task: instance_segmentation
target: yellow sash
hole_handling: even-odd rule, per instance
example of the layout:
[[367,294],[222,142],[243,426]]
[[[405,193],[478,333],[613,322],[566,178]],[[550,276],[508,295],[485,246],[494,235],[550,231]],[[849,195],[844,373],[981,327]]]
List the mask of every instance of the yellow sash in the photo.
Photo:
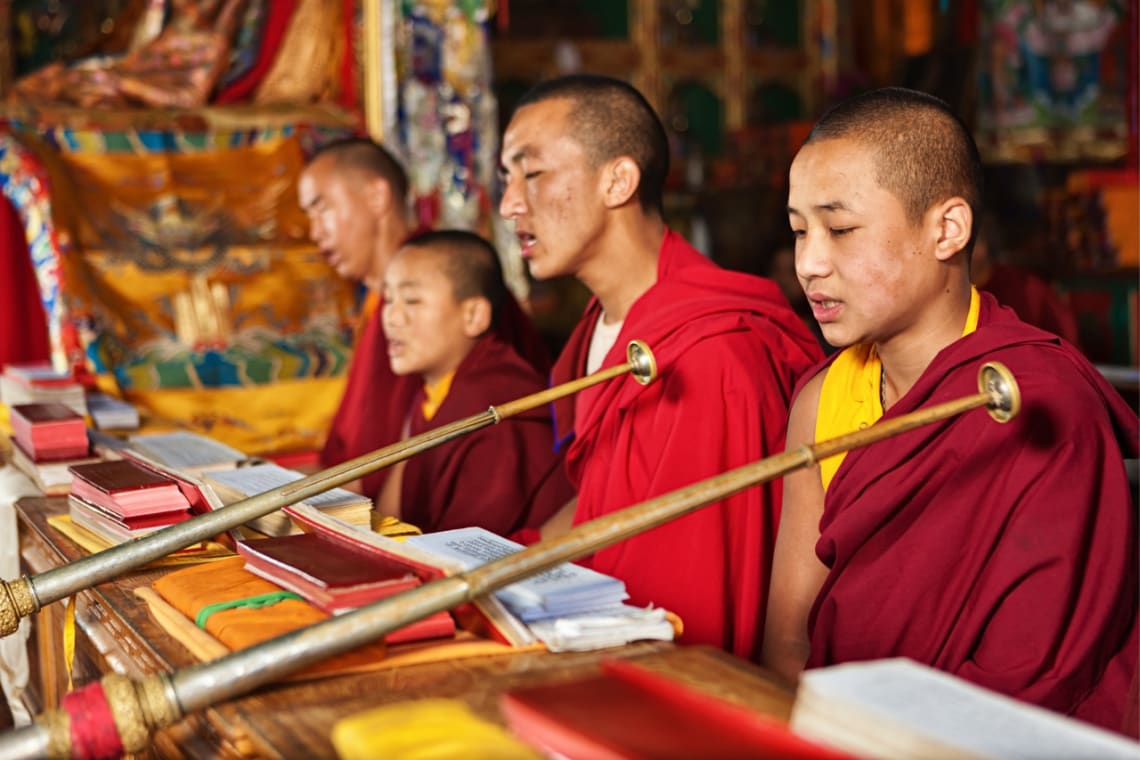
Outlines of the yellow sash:
[[425,420],[430,421],[436,414],[449,393],[456,372],[452,371],[433,385],[425,384],[425,400],[420,407]]
[[[883,415],[880,394],[882,366],[873,344],[857,344],[844,349],[827,369],[821,388],[815,432],[815,441],[824,440],[865,428],[874,423]],[[820,461],[821,480],[825,493],[846,455],[842,453]],[[969,310],[962,335],[968,335],[976,330],[980,308],[979,292],[972,286]]]

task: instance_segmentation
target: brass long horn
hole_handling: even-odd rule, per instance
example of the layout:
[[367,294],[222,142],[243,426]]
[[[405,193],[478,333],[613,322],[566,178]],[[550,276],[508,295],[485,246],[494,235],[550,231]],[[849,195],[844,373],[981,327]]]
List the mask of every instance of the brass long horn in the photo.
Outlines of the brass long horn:
[[[738,468],[580,525],[557,539],[545,541],[462,574],[441,579],[232,654],[170,674],[153,674],[136,683],[122,675],[112,674],[77,691],[85,701],[103,701],[110,710],[121,741],[121,752],[139,752],[146,748],[151,732],[173,723],[189,713],[241,695],[326,658],[358,647],[430,614],[456,606],[567,561],[572,561],[741,491],[839,453],[864,446],[982,406],[999,422],[1006,422],[1018,413],[1021,401],[1016,381],[1004,366],[990,362],[979,370],[979,393],[883,421],[864,430],[795,449]],[[71,757],[70,734],[71,721],[82,720],[80,709],[73,716],[64,709],[47,712],[31,725],[0,736],[0,758]]]
[[627,346],[627,361],[560,385],[503,404],[358,457],[312,475],[233,503],[221,509],[196,516],[188,520],[40,574],[0,582],[0,638],[16,631],[21,618],[31,615],[45,605],[106,581],[181,549],[210,538],[264,515],[397,463],[466,434],[630,372],[636,381],[644,385],[653,381],[657,374],[656,359],[643,341],[635,340]]

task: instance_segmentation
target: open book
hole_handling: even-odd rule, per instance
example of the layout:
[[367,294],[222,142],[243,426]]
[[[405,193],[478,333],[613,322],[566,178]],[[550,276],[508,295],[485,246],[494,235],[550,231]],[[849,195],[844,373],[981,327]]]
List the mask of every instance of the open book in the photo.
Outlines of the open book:
[[207,436],[187,431],[176,431],[165,433],[141,434],[129,438],[129,447],[150,459],[177,470],[193,474],[198,474],[219,469],[231,469],[247,458],[243,453]]
[[[619,608],[628,595],[621,580],[572,563],[566,563],[510,585],[495,594],[524,622],[566,617],[582,613]],[[470,569],[521,550],[523,546],[480,527],[470,527],[409,537],[406,542],[434,555],[451,559]]]
[[901,758],[989,758],[993,759],[1082,758],[1140,760],[1140,744],[1068,717],[1001,695],[953,676],[906,659],[898,658],[833,666],[804,672],[800,681],[790,723],[793,730],[817,742],[868,757]]

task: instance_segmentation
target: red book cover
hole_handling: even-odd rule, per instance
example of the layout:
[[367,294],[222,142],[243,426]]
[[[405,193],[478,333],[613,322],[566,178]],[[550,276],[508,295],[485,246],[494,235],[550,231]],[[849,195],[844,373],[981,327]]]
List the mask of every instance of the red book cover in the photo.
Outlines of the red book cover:
[[14,437],[35,461],[40,461],[81,458],[87,455],[89,449],[85,419],[63,403],[41,403],[15,404],[11,407],[10,422]]
[[560,757],[599,760],[656,760],[687,758],[730,758],[759,757],[783,760],[851,760],[850,756],[822,747],[794,734],[781,722],[692,688],[676,680],[623,660],[603,661],[601,675],[576,681],[550,683],[508,692],[500,697],[500,709],[511,730],[522,740],[543,751]]
[[71,498],[83,508],[96,515],[103,520],[111,522],[126,531],[134,531],[147,532],[184,521],[192,516],[189,509],[182,509],[132,516],[120,515],[106,508],[71,494]]
[[123,459],[106,461],[69,467],[73,477],[70,493],[91,503],[107,508],[122,516],[135,516],[190,508],[188,501],[174,481],[130,460]]

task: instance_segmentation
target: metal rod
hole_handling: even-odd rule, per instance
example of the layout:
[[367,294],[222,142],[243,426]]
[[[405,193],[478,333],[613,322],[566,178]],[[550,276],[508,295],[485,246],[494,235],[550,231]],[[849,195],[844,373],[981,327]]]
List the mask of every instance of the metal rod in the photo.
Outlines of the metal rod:
[[[148,717],[146,732],[157,730],[186,714],[241,695],[329,657],[350,650],[433,613],[446,610],[517,581],[589,554],[682,516],[748,488],[810,465],[824,458],[870,444],[984,406],[997,421],[1006,422],[1018,413],[1021,401],[1015,380],[1001,364],[988,363],[979,371],[979,393],[912,412],[850,434],[794,449],[726,472],[577,526],[559,538],[539,543],[469,571],[441,579],[226,656],[167,675],[158,674],[138,683],[138,693],[163,694],[166,709],[134,709]],[[6,758],[39,757],[43,755],[16,753],[15,738],[9,743],[0,735],[0,755]],[[50,727],[61,723],[58,711],[43,716]],[[143,747],[124,744],[126,751],[138,751]],[[43,743],[26,740],[28,748]]]
[[632,341],[627,348],[627,361],[592,374],[509,402],[388,446],[287,484],[233,503],[221,509],[203,514],[34,576],[0,582],[0,636],[8,636],[17,629],[20,618],[32,614],[43,606],[108,580],[198,542],[206,540],[244,523],[394,464],[466,434],[627,373],[632,373],[637,382],[647,384],[657,376],[656,361],[647,345],[640,341]]
[[1019,410],[1017,383],[1002,365],[986,364],[979,373],[979,393],[912,412],[853,433],[791,450],[726,472],[580,525],[558,538],[542,542],[469,571],[419,587],[239,652],[177,673],[172,678],[174,692],[182,709],[194,710],[240,694],[335,654],[351,650],[434,612],[446,610],[522,579],[584,556],[665,523],[748,488],[812,464],[840,452],[849,451],[979,407],[989,407],[994,418],[1004,423]]

